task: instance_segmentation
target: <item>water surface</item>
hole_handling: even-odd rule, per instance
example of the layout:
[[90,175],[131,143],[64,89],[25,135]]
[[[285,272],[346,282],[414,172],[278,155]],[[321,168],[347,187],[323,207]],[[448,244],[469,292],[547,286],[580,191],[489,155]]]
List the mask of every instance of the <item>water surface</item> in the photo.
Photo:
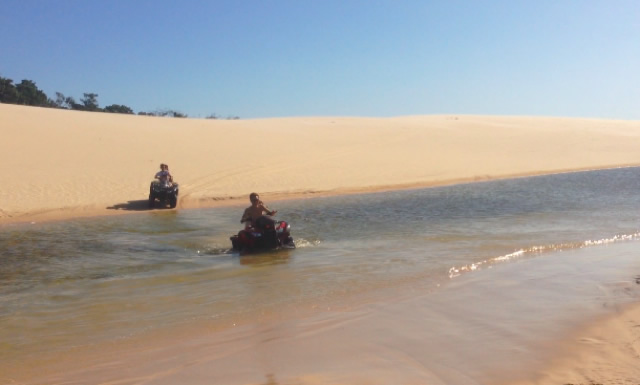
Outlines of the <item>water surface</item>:
[[[242,256],[231,251],[229,237],[239,230],[242,207],[195,210],[157,210],[150,213],[49,223],[5,226],[0,229],[0,360],[6,364],[45,354],[63,352],[80,347],[139,335],[149,332],[207,322],[219,329],[297,309],[301,311],[357,301],[390,288],[408,293],[417,286],[440,291],[459,275],[519,260],[538,259],[544,267],[544,257],[556,251],[599,248],[622,243],[636,244],[639,238],[640,168],[572,173],[414,190],[286,201],[269,204],[278,210],[277,217],[290,221],[297,249]],[[634,296],[614,295],[613,301],[627,302]],[[629,270],[629,280],[640,273]]]

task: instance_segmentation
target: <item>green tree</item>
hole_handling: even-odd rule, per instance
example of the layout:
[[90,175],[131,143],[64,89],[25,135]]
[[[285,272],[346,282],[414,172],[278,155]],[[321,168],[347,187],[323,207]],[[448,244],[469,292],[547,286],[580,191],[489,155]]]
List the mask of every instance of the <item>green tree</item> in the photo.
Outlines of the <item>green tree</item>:
[[177,111],[173,111],[173,117],[180,118],[187,118],[188,116],[188,115]]
[[105,113],[106,112],[112,113],[133,114],[134,112],[130,107],[123,105],[121,105],[113,104],[104,108]]
[[84,97],[81,100],[82,105],[83,107],[82,109],[86,111],[102,111],[99,107],[97,99],[98,95],[99,94],[91,93],[83,93]]
[[59,92],[56,92],[56,98],[54,102],[53,100],[53,106],[57,108],[61,108],[63,109],[70,108],[70,107],[67,103],[68,98],[63,94]]
[[164,110],[159,110],[155,112],[148,114],[150,115],[162,117],[188,118],[187,117],[189,116],[178,111],[169,109],[162,109]]
[[66,97],[65,99],[65,103],[68,107],[69,109],[76,110],[84,110],[84,106],[81,104],[77,103],[75,99],[72,97]]
[[[113,104],[102,109],[99,106],[96,93],[84,93],[78,104],[73,97],[68,97],[57,91],[55,100],[50,99],[42,90],[38,89],[35,82],[25,79],[18,84],[14,84],[12,79],[0,77],[0,103],[19,104],[33,106],[61,108],[75,110],[108,112],[115,113],[134,114],[134,112],[130,107],[123,105]],[[188,115],[172,109],[164,109],[151,112],[138,112],[138,115],[183,118],[187,118]],[[210,114],[206,119],[219,119],[220,117],[215,114]],[[240,119],[236,116],[230,116],[226,119]]]
[[0,103],[16,104],[19,103],[19,96],[15,86],[12,79],[0,77]]
[[33,106],[49,106],[49,100],[47,96],[43,91],[39,90],[34,82],[30,80],[25,79],[15,86],[19,96],[19,103],[21,104]]

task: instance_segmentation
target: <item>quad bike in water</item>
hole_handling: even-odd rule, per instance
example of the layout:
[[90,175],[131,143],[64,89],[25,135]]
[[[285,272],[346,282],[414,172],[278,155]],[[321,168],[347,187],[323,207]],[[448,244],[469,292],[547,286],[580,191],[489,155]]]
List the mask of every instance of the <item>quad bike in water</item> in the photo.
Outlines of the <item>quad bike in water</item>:
[[150,186],[149,199],[149,208],[153,208],[156,206],[156,202],[158,202],[164,207],[168,206],[171,208],[176,208],[179,191],[179,185],[176,183],[170,183],[159,181],[153,181]]
[[293,239],[290,234],[290,225],[285,221],[274,221],[262,216],[261,218],[256,221],[256,226],[246,228],[238,232],[238,234],[230,237],[233,249],[242,252],[250,252],[265,251],[283,248],[295,248],[295,244]]

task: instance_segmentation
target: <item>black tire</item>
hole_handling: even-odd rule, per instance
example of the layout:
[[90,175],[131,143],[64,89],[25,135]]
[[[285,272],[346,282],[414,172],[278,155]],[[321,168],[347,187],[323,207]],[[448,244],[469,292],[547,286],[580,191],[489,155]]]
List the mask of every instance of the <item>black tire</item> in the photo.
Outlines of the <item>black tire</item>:
[[150,193],[149,197],[149,201],[148,204],[149,208],[154,208],[155,204],[155,198],[152,193],[151,195]]
[[169,196],[168,199],[170,207],[171,208],[175,208],[177,204],[177,198],[175,194],[173,194]]

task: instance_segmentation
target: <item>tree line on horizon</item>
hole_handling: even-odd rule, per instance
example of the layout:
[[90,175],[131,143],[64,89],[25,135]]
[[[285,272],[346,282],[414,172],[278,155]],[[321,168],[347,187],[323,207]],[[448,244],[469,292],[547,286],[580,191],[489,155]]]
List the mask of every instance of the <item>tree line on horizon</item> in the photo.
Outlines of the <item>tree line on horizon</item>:
[[[131,108],[125,105],[114,104],[101,108],[98,102],[98,94],[94,93],[84,93],[82,98],[77,102],[75,98],[56,92],[56,99],[51,99],[41,90],[37,87],[35,81],[24,79],[19,84],[14,84],[13,80],[9,78],[0,77],[0,103],[63,109],[82,111],[130,114],[136,114]],[[158,111],[148,112],[139,111],[136,115],[185,118],[189,116],[173,109],[163,109]],[[220,119],[216,114],[210,114],[206,119]],[[226,119],[240,119],[236,115]]]

